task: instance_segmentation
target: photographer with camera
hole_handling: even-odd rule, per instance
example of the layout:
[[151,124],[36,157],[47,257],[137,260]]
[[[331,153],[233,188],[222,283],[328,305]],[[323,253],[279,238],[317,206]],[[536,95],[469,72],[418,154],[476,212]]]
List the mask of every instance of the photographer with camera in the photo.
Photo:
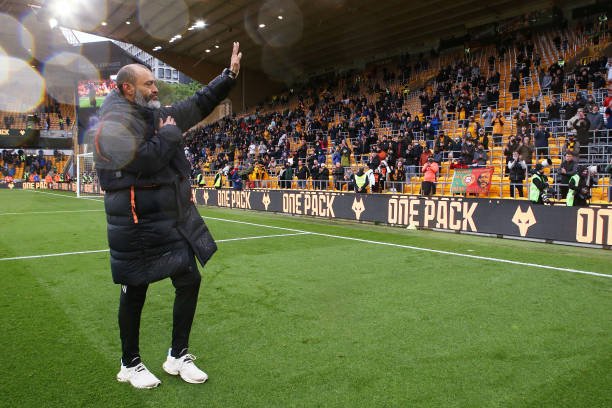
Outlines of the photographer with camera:
[[549,189],[548,178],[543,172],[544,166],[540,163],[536,163],[532,176],[530,179],[529,200],[535,204],[539,204],[550,205],[551,203],[549,196]]
[[518,191],[519,197],[523,197],[523,180],[525,180],[527,172],[527,165],[520,155],[518,151],[514,151],[511,159],[508,163],[507,167],[510,181],[510,194],[513,199],[515,196],[515,190]]
[[569,206],[588,206],[588,202],[591,197],[591,189],[596,183],[596,177],[597,171],[596,166],[589,167],[581,165],[578,169],[578,173],[572,176],[569,181],[568,188],[569,188],[567,196],[566,205]]

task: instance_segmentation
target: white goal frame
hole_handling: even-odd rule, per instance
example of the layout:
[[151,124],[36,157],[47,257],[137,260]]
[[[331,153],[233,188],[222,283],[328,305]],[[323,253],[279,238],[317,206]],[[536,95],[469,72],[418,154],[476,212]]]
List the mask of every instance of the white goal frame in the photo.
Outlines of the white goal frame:
[[103,194],[102,189],[101,191],[95,170],[95,166],[93,158],[93,152],[76,154],[76,193],[77,197],[82,197],[99,196]]

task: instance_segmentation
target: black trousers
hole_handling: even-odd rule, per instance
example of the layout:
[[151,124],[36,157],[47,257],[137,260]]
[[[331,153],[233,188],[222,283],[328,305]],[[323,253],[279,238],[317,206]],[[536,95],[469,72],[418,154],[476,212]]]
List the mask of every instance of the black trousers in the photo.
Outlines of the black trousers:
[[[190,333],[196,309],[201,279],[194,257],[187,270],[172,277],[172,282],[175,289],[175,297],[173,311],[173,321],[171,351],[172,356],[177,358],[187,353]],[[140,363],[139,338],[141,316],[146,297],[147,290],[149,285],[138,286],[122,285],[121,288],[118,317],[122,350],[122,361],[125,366],[131,367]]]
[[515,189],[518,191],[519,197],[523,197],[523,186],[522,182],[511,182],[510,185],[510,194],[513,199],[515,196]]
[[435,195],[436,193],[436,182],[424,181],[422,183],[422,191],[421,195],[428,196]]

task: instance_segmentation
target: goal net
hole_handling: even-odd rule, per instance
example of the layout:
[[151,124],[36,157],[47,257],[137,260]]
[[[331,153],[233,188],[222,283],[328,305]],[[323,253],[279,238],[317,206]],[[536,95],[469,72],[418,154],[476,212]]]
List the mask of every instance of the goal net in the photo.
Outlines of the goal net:
[[93,153],[88,153],[78,154],[76,157],[76,191],[77,197],[98,196],[104,194],[100,188],[95,168],[93,157]]

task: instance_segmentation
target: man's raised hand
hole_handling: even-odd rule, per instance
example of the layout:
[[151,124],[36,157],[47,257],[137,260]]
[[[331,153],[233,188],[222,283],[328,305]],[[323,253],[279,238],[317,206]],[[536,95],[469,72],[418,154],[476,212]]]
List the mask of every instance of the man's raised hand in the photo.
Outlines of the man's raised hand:
[[239,42],[234,42],[233,45],[233,49],[230,64],[230,70],[236,75],[238,75],[240,68],[240,61],[242,57],[242,53],[240,52],[239,51]]

